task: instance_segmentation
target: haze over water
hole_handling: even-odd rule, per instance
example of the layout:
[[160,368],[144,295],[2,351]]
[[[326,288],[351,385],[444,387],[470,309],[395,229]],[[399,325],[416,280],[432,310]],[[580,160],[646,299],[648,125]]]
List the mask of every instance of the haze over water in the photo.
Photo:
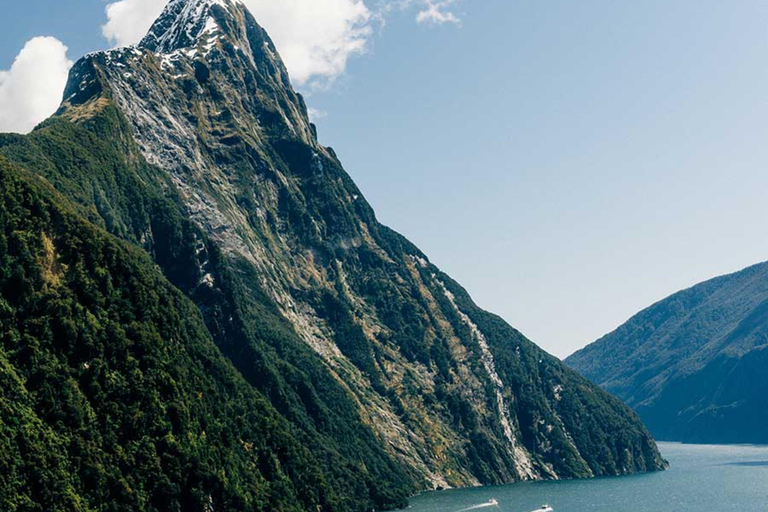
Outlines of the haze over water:
[[660,449],[672,467],[666,472],[625,477],[575,481],[529,483],[428,493],[413,499],[409,512],[457,512],[493,499],[498,500],[498,507],[485,507],[482,511],[530,512],[548,503],[557,512],[768,512],[768,446],[709,446],[660,443]]

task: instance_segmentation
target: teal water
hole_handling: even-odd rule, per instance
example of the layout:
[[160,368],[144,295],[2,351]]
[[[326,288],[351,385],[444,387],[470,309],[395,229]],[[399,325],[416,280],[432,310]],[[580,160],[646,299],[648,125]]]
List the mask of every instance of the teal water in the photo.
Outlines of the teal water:
[[576,481],[525,483],[502,486],[443,491],[424,494],[412,499],[409,512],[457,512],[496,499],[499,505],[478,508],[471,512],[529,512],[547,503],[558,512],[768,512],[768,446],[708,446],[661,443],[659,447],[671,466],[668,471],[635,476]]

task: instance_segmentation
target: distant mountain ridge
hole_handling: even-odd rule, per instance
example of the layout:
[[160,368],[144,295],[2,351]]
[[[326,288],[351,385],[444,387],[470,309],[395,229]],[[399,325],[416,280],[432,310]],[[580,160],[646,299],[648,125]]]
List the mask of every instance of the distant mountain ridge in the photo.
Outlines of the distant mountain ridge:
[[768,263],[762,263],[732,274],[710,280],[675,294],[642,311],[616,330],[566,359],[568,364],[633,407],[658,439],[699,443],[768,443],[768,300]]
[[[188,511],[207,512],[253,510],[364,511],[405,506],[407,497],[421,490],[531,480],[615,475],[663,469],[665,465],[650,435],[631,410],[540,349],[499,318],[478,308],[466,292],[405,238],[382,225],[331,149],[319,145],[302,97],[294,91],[272,41],[241,2],[226,0],[172,0],[139,46],[89,54],[74,65],[60,111],[27,136],[0,135],[0,163],[7,178],[28,200],[20,207],[9,190],[0,209],[11,251],[0,275],[0,326],[6,329],[0,360],[14,372],[15,394],[6,398],[41,434],[32,440],[18,436],[19,425],[0,430],[0,444],[22,454],[30,443],[42,455],[55,445],[51,460],[40,458],[54,475],[71,475],[49,493],[23,492],[35,478],[35,461],[0,456],[0,474],[13,474],[15,485],[0,489],[0,503],[9,510]],[[51,310],[34,307],[40,297],[65,301],[72,321],[59,327]],[[42,334],[30,359],[19,342]],[[18,283],[26,283],[21,305],[13,295]]]

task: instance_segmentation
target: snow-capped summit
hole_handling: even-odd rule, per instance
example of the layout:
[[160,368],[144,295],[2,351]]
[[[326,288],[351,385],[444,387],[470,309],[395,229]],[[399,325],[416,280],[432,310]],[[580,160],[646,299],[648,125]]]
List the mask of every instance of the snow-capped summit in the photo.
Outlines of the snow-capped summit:
[[202,37],[214,37],[220,28],[217,18],[226,11],[234,16],[238,7],[245,8],[241,0],[171,0],[139,45],[141,47],[160,53],[169,53],[179,49],[192,47],[197,45]]

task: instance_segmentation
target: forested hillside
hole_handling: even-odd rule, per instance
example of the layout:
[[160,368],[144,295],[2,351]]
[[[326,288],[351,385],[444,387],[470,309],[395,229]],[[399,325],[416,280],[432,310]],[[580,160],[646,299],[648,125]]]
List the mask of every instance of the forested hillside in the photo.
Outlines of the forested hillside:
[[639,313],[622,326],[566,360],[572,366],[635,408],[658,439],[697,443],[766,443],[768,438],[768,374],[765,369],[768,358],[768,264],[763,263],[734,274],[716,278],[675,294]]

